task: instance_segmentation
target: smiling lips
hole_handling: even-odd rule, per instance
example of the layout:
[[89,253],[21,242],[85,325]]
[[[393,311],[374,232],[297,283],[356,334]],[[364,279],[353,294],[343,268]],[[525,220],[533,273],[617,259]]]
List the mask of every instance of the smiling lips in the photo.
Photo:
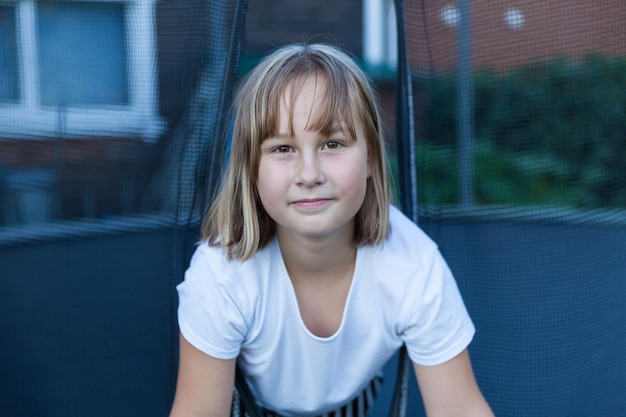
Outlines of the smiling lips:
[[297,208],[301,210],[311,210],[320,208],[324,206],[333,199],[327,198],[313,198],[311,199],[303,199],[297,200],[291,203],[293,205]]

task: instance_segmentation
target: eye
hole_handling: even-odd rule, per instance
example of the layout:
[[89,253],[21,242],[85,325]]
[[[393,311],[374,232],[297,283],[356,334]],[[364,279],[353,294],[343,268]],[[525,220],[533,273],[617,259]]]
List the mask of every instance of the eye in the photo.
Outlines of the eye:
[[282,145],[275,147],[272,151],[272,152],[279,153],[287,153],[291,151],[291,146],[287,145]]
[[332,140],[330,140],[324,144],[323,148],[332,150],[341,148],[343,145],[340,141]]

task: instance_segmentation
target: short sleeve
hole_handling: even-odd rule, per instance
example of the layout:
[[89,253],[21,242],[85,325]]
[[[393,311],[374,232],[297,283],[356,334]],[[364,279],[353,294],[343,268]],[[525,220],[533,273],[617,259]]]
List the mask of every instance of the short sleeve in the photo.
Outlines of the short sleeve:
[[177,286],[179,299],[178,314],[178,320],[180,331],[187,341],[202,352],[219,359],[231,359],[237,357],[246,334],[246,327],[244,319],[238,304],[230,275],[222,266],[220,249],[204,246],[199,247],[194,254],[185,275],[184,281]]
[[412,361],[420,365],[429,366],[441,364],[453,358],[463,351],[470,344],[475,332],[475,328],[467,311],[455,280],[448,266],[439,251],[435,250],[419,284],[415,286],[417,292],[410,295],[406,302],[413,303],[409,320],[401,336]]

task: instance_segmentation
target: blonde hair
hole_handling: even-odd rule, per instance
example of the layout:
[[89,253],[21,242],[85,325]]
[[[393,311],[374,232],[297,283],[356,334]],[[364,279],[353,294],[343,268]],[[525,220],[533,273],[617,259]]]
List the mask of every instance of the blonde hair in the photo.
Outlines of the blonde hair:
[[277,134],[280,103],[288,87],[305,80],[310,75],[322,76],[326,80],[325,107],[311,128],[328,135],[340,116],[345,123],[349,134],[356,141],[359,126],[366,140],[372,176],[368,178],[365,199],[355,218],[354,242],[356,246],[382,244],[389,232],[390,189],[382,124],[373,89],[363,72],[348,55],[335,47],[323,44],[291,44],[277,50],[263,59],[247,76],[239,86],[234,101],[234,125],[230,155],[223,182],[202,224],[203,239],[211,245],[225,247],[229,258],[244,260],[252,257],[257,250],[263,247],[276,235],[275,223],[264,210],[257,193],[256,185],[260,154],[260,147],[263,140]]

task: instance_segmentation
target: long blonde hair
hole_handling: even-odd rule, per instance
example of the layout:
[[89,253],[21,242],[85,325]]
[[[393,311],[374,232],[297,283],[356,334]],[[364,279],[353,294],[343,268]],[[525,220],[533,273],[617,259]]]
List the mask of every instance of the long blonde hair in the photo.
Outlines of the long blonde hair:
[[275,223],[264,210],[258,196],[256,186],[261,144],[263,140],[277,134],[280,102],[289,86],[304,80],[311,73],[326,79],[325,109],[311,127],[323,133],[329,133],[339,116],[345,122],[349,133],[353,139],[357,139],[357,125],[361,128],[366,140],[371,167],[371,176],[368,180],[365,199],[355,219],[354,245],[382,244],[389,232],[390,189],[382,123],[373,89],[364,73],[346,53],[333,46],[322,44],[291,44],[277,50],[263,59],[247,76],[239,86],[234,101],[234,125],[230,155],[223,182],[202,223],[203,238],[211,245],[225,247],[229,258],[243,260],[252,257],[256,251],[264,246],[276,235]]

